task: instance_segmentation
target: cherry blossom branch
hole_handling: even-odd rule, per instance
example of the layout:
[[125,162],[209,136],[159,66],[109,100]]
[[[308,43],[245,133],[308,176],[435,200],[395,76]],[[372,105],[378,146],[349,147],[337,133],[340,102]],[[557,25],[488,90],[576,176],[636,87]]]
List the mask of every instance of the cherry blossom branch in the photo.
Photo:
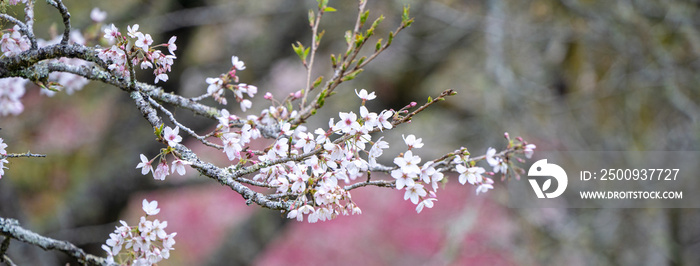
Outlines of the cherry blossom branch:
[[[294,125],[298,125],[316,113],[317,110],[322,107],[326,98],[331,96],[335,88],[343,82],[353,79],[362,72],[364,66],[373,60],[391,44],[394,37],[402,30],[408,27],[412,24],[413,20],[408,17],[408,7],[404,8],[404,12],[402,16],[402,22],[395,32],[391,32],[387,41],[382,46],[382,39],[378,41],[375,51],[370,57],[363,57],[356,61],[357,56],[360,52],[368,40],[374,33],[374,31],[378,25],[384,19],[381,15],[363,35],[361,30],[367,18],[369,11],[364,11],[367,0],[361,0],[358,7],[358,14],[354,26],[353,31],[346,33],[347,48],[344,54],[338,55],[341,59],[340,66],[336,60],[335,55],[331,55],[332,66],[334,70],[332,78],[324,84],[324,89],[317,95],[312,105],[305,105],[306,99],[308,92],[305,93],[299,114],[291,123]],[[310,69],[307,76],[307,89],[309,92],[316,86],[310,86]],[[319,23],[317,22],[313,25],[317,27]],[[352,63],[356,65],[351,68]]]
[[[137,109],[153,128],[159,142],[168,146],[150,161],[143,153],[138,167],[144,175],[152,171],[156,179],[162,180],[170,173],[166,157],[169,153],[175,157],[172,170],[184,175],[185,165],[241,194],[248,204],[257,204],[263,207],[288,212],[288,218],[302,219],[307,213],[309,221],[332,219],[335,215],[362,212],[352,200],[349,191],[360,187],[373,186],[406,189],[404,199],[410,198],[420,212],[424,206],[431,209],[439,181],[443,180],[442,171],[453,170],[460,173],[459,181],[477,186],[477,194],[492,189],[493,179],[480,176],[485,170],[474,165],[477,160],[486,160],[494,169],[494,173],[506,173],[510,164],[509,155],[526,145],[523,141],[515,147],[511,140],[505,151],[497,154],[490,147],[485,156],[470,158],[465,148],[420,165],[421,158],[410,149],[423,147],[421,139],[411,135],[403,139],[409,149],[395,158],[392,166],[377,164],[376,160],[389,145],[380,138],[373,142],[370,133],[392,129],[403,123],[409,123],[413,117],[435,103],[455,94],[454,90],[447,90],[419,107],[413,102],[397,111],[384,110],[378,114],[369,111],[364,103],[377,97],[364,89],[356,93],[362,100],[359,117],[353,112],[339,114],[341,121],[335,124],[331,118],[328,130],[308,132],[301,124],[323,106],[325,101],[341,83],[355,78],[366,64],[372,61],[390,45],[395,35],[413,23],[405,7],[400,26],[390,34],[386,43],[379,39],[372,54],[358,59],[359,54],[384,17],[377,18],[368,29],[362,30],[370,12],[365,10],[366,0],[361,0],[353,30],[346,33],[347,48],[345,53],[331,56],[333,77],[327,81],[312,103],[307,103],[308,93],[323,82],[321,76],[311,84],[311,72],[322,33],[317,32],[323,12],[335,10],[327,6],[327,0],[319,0],[318,16],[310,15],[313,36],[311,47],[306,49],[299,43],[294,48],[307,68],[307,85],[298,111],[290,107],[291,101],[301,98],[296,93],[281,103],[275,100],[271,94],[264,97],[272,102],[274,106],[265,110],[260,117],[241,119],[222,110],[198,103],[201,99],[212,96],[219,103],[226,104],[225,91],[232,91],[244,112],[253,105],[249,99],[244,99],[244,93],[252,98],[257,92],[257,87],[239,82],[235,71],[245,70],[245,63],[233,55],[232,69],[216,78],[207,78],[207,93],[200,97],[188,98],[165,92],[159,87],[137,82],[135,67],[154,68],[155,82],[168,80],[168,73],[173,63],[176,37],[172,36],[168,43],[150,46],[153,42],[150,35],[138,31],[138,25],[128,26],[128,34],[123,34],[113,25],[105,30],[104,38],[117,43],[108,49],[92,48],[77,44],[69,45],[67,33],[70,29],[70,15],[60,0],[48,0],[62,13],[66,29],[60,44],[27,51],[26,45],[14,54],[0,58],[0,77],[24,77],[44,87],[51,72],[64,72],[113,85],[130,94]],[[222,167],[203,161],[191,150],[180,143],[179,128],[207,145],[224,151],[233,165]],[[217,129],[202,137],[178,121],[174,115],[164,104],[189,110],[196,114],[219,122]],[[250,150],[249,142],[260,137],[275,139],[274,143],[262,150]],[[63,57],[81,59],[91,63],[79,66],[47,59],[57,59]],[[372,171],[390,173],[394,180],[370,180]],[[251,190],[252,186],[277,189],[278,194],[267,195]],[[176,125],[175,129],[165,127],[160,112]],[[220,138],[224,145],[213,144],[206,139],[213,136]],[[167,47],[171,55],[165,55],[153,47]],[[364,175],[366,170],[367,181],[348,184]],[[161,158],[155,171],[150,163],[159,158]],[[338,180],[345,180],[348,185],[341,187],[337,185]],[[258,172],[251,180],[243,176]],[[311,54],[310,62],[305,61],[310,48]],[[367,154],[367,162],[359,154],[363,152]],[[373,147],[368,151],[364,148],[368,143]],[[425,186],[433,186],[432,193]]]
[[[196,154],[182,144],[177,144],[174,148],[177,152],[180,158],[191,163],[191,167],[197,170],[202,174],[216,180],[223,185],[227,186],[241,195],[246,199],[246,204],[250,204],[255,203],[266,208],[278,210],[285,210],[289,208],[289,203],[272,201],[267,199],[262,193],[256,192],[244,185],[234,179],[241,176],[232,174],[227,171],[212,164],[201,161]],[[162,123],[162,119],[158,116],[156,111],[146,99],[148,96],[143,95],[142,92],[135,91],[130,94],[136,105],[137,109],[141,112],[144,117],[154,128],[158,128]]]
[[37,43],[32,30],[31,30],[30,26],[11,16],[6,14],[0,14],[0,19],[3,19],[8,21],[18,26],[19,26],[20,32],[25,35],[27,36],[30,41],[31,45],[31,50],[36,50],[37,48]]
[[2,244],[3,258],[7,261],[6,256],[4,252],[9,244],[9,239],[12,238],[41,248],[45,250],[57,250],[62,252],[77,260],[84,265],[111,265],[103,258],[88,254],[83,250],[71,243],[46,237],[21,227],[17,220],[0,217],[0,232],[6,237]]
[[33,157],[40,157],[42,158],[47,156],[44,154],[36,154],[29,152],[25,152],[27,153],[15,154],[17,153],[8,154],[4,156],[0,154],[0,159],[5,158],[11,158],[28,157],[26,158]]
[[220,150],[223,149],[223,146],[216,144],[210,142],[206,140],[206,138],[195,133],[194,131],[178,122],[172,113],[164,107],[156,102],[156,101],[149,97],[148,100],[152,105],[158,107],[159,110],[167,115],[170,121],[193,137],[201,142],[206,145]]
[[[290,156],[262,162],[246,167],[234,172],[234,176],[238,177],[255,172],[263,168],[292,161],[300,161],[313,155],[326,151],[322,146],[311,151],[302,154]],[[407,122],[415,115],[423,111],[434,103],[444,100],[448,96],[457,95],[453,90],[446,90],[439,95],[435,100],[430,100],[408,115],[399,119],[392,121],[392,125],[394,127]],[[378,165],[369,170],[373,171],[388,172],[397,168]],[[346,134],[333,141],[335,145],[348,140],[356,135]],[[375,133],[380,131],[379,127],[367,132],[370,133]]]
[[[453,96],[457,94],[454,90],[450,89],[442,92],[437,98],[433,99],[429,99],[426,103],[407,115],[399,119],[392,122],[395,126],[400,124],[405,123],[411,120],[413,116],[423,111],[427,108],[435,103],[446,99],[444,98],[448,96]],[[398,116],[399,112],[397,112]]]

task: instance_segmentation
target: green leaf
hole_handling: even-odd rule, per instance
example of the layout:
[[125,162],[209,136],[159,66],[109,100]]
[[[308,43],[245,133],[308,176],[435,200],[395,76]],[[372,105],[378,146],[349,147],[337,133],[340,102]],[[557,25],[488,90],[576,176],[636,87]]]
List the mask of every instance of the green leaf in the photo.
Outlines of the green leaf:
[[360,58],[357,63],[357,66],[361,65],[366,59],[366,56],[364,56]]
[[341,79],[343,81],[348,81],[353,79],[364,70],[362,69],[358,69],[348,74]]
[[409,16],[410,5],[407,5],[403,7],[402,19],[402,23],[404,23],[408,21],[410,19]]
[[382,39],[380,38],[377,42],[377,43],[375,47],[375,52],[380,50],[382,46]]
[[314,14],[313,10],[309,10],[308,16],[309,20],[310,27],[314,27],[315,17],[315,12]]
[[159,139],[162,134],[162,132],[164,128],[164,124],[159,125],[161,126],[155,128],[155,132],[154,132],[157,137],[158,137]]
[[318,10],[322,10],[325,9],[328,5],[328,0],[317,0],[317,1],[319,4],[318,8],[320,9]]
[[409,27],[413,22],[414,20],[411,18],[409,16],[410,5],[406,5],[408,6],[404,6],[403,10],[402,19],[402,25],[405,29],[405,27]]
[[373,23],[371,27],[371,29],[375,29],[384,19],[384,16],[382,15],[380,15],[380,17],[376,19]]
[[298,43],[298,40],[296,44],[292,44],[293,49],[295,52],[304,63],[306,62],[306,57],[308,53],[308,48],[304,49],[303,45],[299,42]]
[[359,33],[355,35],[355,47],[357,48],[361,47],[362,43],[365,41],[366,37],[361,34],[363,33]]
[[330,55],[331,59],[332,67],[335,68],[337,67],[337,60],[334,54],[332,54]]
[[322,11],[327,12],[334,12],[338,10],[332,7],[327,7]]
[[427,103],[428,102],[429,103],[433,102],[433,100],[431,96],[429,96],[428,99]]
[[319,107],[320,109],[325,103],[325,98],[327,95],[327,89],[324,89],[319,95],[317,99],[317,104]]
[[369,11],[365,11],[364,14],[363,12],[360,18],[360,27],[362,27],[366,21],[368,17],[369,13]]
[[325,33],[325,30],[322,30],[321,32],[317,34],[316,40],[316,44],[317,46],[319,45],[321,40]]
[[392,42],[395,34],[392,32],[390,32],[389,35],[386,45],[387,46],[391,45]]
[[319,76],[314,82],[312,86],[315,88],[315,87],[319,86],[323,79],[323,76]]

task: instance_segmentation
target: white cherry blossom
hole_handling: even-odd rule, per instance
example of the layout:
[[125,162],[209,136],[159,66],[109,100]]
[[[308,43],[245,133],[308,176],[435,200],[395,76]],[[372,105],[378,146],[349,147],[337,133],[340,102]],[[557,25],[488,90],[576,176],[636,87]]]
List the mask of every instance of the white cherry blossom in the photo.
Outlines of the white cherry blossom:
[[158,207],[158,202],[154,200],[154,201],[149,202],[148,200],[144,199],[142,202],[142,208],[144,212],[146,212],[147,215],[155,215],[159,213],[160,211],[160,209]]
[[376,98],[376,96],[374,92],[372,92],[368,94],[367,90],[363,89],[362,88],[358,94],[357,88],[356,90],[355,88],[355,92],[358,97],[364,101],[372,100]]

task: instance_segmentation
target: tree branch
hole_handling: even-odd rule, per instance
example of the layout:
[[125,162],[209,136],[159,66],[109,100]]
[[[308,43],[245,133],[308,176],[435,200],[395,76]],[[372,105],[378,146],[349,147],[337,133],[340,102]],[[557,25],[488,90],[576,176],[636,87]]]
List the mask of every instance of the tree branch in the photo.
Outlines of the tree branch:
[[65,28],[63,34],[60,44],[63,45],[67,45],[70,37],[71,24],[70,23],[70,14],[67,9],[66,7],[61,0],[47,0],[48,3],[53,6],[58,10],[62,17]]
[[[36,233],[26,229],[20,226],[17,220],[0,217],[0,232],[7,237],[3,243],[3,247],[9,245],[9,240],[7,239],[11,238],[33,245],[37,246],[45,250],[49,250],[54,249],[62,252],[76,259],[81,263],[85,265],[110,265],[104,258],[85,253],[86,252],[71,243],[42,236]],[[2,258],[5,258],[4,253]]]

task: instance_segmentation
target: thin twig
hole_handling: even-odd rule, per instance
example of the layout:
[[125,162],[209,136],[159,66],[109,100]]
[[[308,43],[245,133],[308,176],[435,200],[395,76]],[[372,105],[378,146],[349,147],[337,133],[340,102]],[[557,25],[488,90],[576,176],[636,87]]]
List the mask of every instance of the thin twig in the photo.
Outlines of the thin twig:
[[321,18],[325,12],[324,7],[319,7],[318,14],[315,19],[314,25],[312,27],[312,39],[310,57],[307,69],[307,76],[306,85],[301,105],[302,109],[306,104],[307,96],[313,88],[311,86],[311,78],[312,70],[315,59],[315,55],[318,48],[318,42],[317,38],[318,30]]
[[14,153],[10,154],[8,154],[5,156],[0,155],[0,158],[9,158],[28,157],[46,157],[46,155],[44,154],[34,154],[28,151],[29,152],[18,154]]
[[395,180],[391,181],[387,180],[372,180],[374,181],[369,181],[361,182],[350,185],[344,187],[344,190],[348,191],[361,187],[370,186],[385,187],[389,187],[394,188],[395,186]]
[[150,105],[156,106],[160,110],[167,115],[170,121],[193,137],[197,139],[204,144],[208,146],[213,147],[220,150],[223,149],[223,146],[216,144],[207,141],[205,137],[200,136],[194,132],[194,131],[187,127],[177,121],[172,113],[164,107],[151,98],[149,97],[148,96],[148,101],[152,104]]
[[197,102],[202,100],[208,97],[213,96],[211,95],[213,94],[208,92],[204,94],[197,97],[191,98],[189,99],[192,101]]

